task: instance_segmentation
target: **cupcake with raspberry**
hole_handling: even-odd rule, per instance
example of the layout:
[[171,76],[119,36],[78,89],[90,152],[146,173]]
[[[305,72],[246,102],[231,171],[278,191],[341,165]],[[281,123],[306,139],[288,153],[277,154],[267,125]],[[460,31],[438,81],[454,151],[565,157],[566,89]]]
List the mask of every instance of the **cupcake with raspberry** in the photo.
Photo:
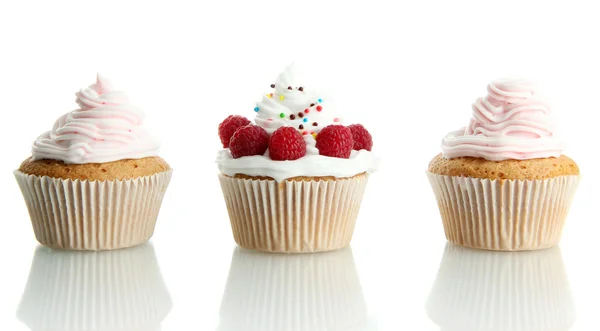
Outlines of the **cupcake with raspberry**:
[[144,112],[131,104],[124,93],[115,90],[105,78],[98,76],[96,83],[76,93],[78,109],[67,113],[58,119],[51,130],[43,134],[34,142],[31,157],[25,160],[14,173],[23,194],[30,216],[36,238],[40,243],[51,247],[81,250],[105,250],[129,247],[145,243],[152,236],[162,200],[173,172],[167,162],[158,156],[159,143],[149,135],[143,126]]
[[456,244],[480,249],[513,251],[542,249],[558,245],[565,221],[579,181],[579,168],[573,160],[562,154],[562,144],[556,136],[549,108],[532,83],[524,80],[508,79],[494,81],[488,87],[488,96],[476,100],[472,107],[472,116],[468,127],[448,134],[442,141],[442,152],[429,163],[428,175],[438,203],[447,239]]
[[334,250],[347,246],[351,240],[360,205],[369,174],[376,170],[379,161],[371,151],[373,145],[371,134],[360,124],[344,126],[341,118],[328,105],[318,92],[295,82],[294,68],[290,66],[278,77],[271,90],[256,104],[254,124],[242,116],[229,116],[219,126],[219,134],[223,148],[218,154],[217,161],[220,172],[219,176],[230,218],[235,241],[242,247],[255,250],[286,253],[304,253]]

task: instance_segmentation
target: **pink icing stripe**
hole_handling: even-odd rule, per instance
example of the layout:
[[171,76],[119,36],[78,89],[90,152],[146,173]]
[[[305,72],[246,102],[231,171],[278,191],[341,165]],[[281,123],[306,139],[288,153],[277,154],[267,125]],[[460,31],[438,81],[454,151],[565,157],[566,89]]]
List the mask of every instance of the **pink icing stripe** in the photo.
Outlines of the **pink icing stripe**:
[[538,97],[534,87],[531,83],[521,80],[499,80],[491,83],[487,89],[489,94],[485,97],[477,99],[472,108],[472,119],[465,129],[449,133],[442,141],[442,151],[445,158],[468,157],[479,157],[494,161],[513,159],[519,160],[536,158],[559,157],[562,152],[562,144],[555,138],[549,107]]
[[103,77],[98,75],[96,83],[76,93],[77,98],[76,102],[80,108],[62,116],[56,121],[51,131],[44,133],[33,144],[32,152],[34,160],[43,159],[52,159],[61,160],[67,163],[102,163],[126,159],[133,159],[158,155],[159,143],[150,137],[142,126],[144,115],[142,111],[129,103],[127,96],[123,92],[115,91],[110,83]]

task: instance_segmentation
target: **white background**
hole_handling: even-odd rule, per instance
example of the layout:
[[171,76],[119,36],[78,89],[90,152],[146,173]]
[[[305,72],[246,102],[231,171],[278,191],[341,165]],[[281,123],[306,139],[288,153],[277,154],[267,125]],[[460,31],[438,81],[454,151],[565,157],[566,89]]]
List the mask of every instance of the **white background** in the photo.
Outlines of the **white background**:
[[[521,291],[495,289],[513,273],[529,275],[532,284],[542,283],[538,265],[548,263],[569,277],[549,276],[554,285],[545,287],[573,295],[573,307],[568,300],[537,302],[495,312],[497,318],[514,321],[514,331],[527,319],[530,326],[573,309],[577,316],[571,330],[597,329],[598,303],[597,239],[600,224],[596,210],[600,180],[595,174],[598,159],[597,142],[599,78],[598,9],[593,2],[509,1],[301,1],[171,1],[167,2],[87,1],[1,2],[0,7],[0,104],[3,142],[0,169],[0,255],[2,262],[0,289],[0,330],[29,330],[16,316],[36,248],[26,209],[12,173],[29,154],[31,142],[65,112],[75,109],[74,92],[94,82],[96,71],[106,74],[117,88],[127,91],[132,102],[146,111],[148,128],[163,139],[161,155],[176,169],[162,211],[149,254],[155,254],[173,305],[165,319],[151,322],[165,330],[232,330],[222,316],[231,314],[232,304],[223,298],[227,286],[235,301],[251,300],[259,309],[270,300],[251,299],[239,284],[227,285],[228,270],[240,270],[213,162],[219,146],[216,125],[230,113],[253,117],[252,108],[286,64],[296,61],[315,84],[327,89],[348,123],[361,122],[374,134],[375,151],[383,160],[380,171],[372,176],[362,205],[351,253],[344,253],[340,270],[319,271],[327,257],[276,259],[255,255],[256,265],[288,272],[317,269],[327,284],[348,273],[360,281],[359,294],[350,297],[362,310],[352,314],[365,317],[355,330],[439,330],[425,309],[446,244],[437,207],[424,172],[430,159],[438,153],[442,135],[468,124],[471,102],[485,94],[486,84],[494,78],[515,75],[536,80],[549,99],[568,147],[566,153],[579,163],[583,176],[558,253],[494,258],[463,251],[461,256],[477,266],[488,261],[504,271],[492,276],[485,267],[476,277],[490,285],[490,296],[457,294],[456,304],[447,311],[459,311],[470,304],[485,305],[486,300],[510,302],[539,295],[534,285]],[[329,320],[312,321],[311,330],[339,330],[335,313]],[[144,277],[144,272],[108,264],[115,272]],[[250,330],[257,317],[242,310],[239,318]],[[467,314],[457,328],[463,330],[476,321]],[[247,280],[247,287],[269,284],[255,278]],[[293,323],[280,330],[301,330]],[[513,315],[520,310],[529,312],[520,319]],[[274,322],[282,316],[266,313]]]

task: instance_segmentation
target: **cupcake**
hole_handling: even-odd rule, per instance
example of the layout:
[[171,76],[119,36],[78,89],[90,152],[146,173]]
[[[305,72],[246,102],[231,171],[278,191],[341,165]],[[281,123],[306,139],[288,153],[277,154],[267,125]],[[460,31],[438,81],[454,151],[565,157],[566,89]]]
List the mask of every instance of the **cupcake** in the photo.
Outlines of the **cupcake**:
[[547,330],[566,331],[570,329],[576,317],[572,294],[559,247],[540,251],[518,252],[492,252],[469,249],[447,243],[437,276],[426,305],[427,316],[443,330],[480,331],[518,331]]
[[61,250],[53,250],[41,246],[36,249],[28,279],[16,316],[33,331],[48,331],[52,330],[69,331],[91,330],[118,331],[160,330],[160,324],[173,308],[169,292],[162,277],[153,246],[146,244],[131,249],[99,252],[80,252]]
[[107,80],[99,75],[96,83],[76,93],[78,108],[60,117],[50,131],[37,138],[33,145],[32,156],[25,160],[14,174],[23,194],[30,216],[36,238],[41,244],[57,248],[84,250],[106,250],[134,246],[147,242],[153,233],[162,200],[170,180],[172,171],[167,163],[158,156],[159,143],[149,135],[143,127],[143,112],[131,104],[123,92],[115,91]]
[[565,220],[579,182],[579,168],[573,160],[562,154],[562,144],[555,134],[549,107],[540,96],[532,83],[524,80],[509,79],[493,81],[488,87],[488,95],[477,100],[472,107],[472,116],[468,127],[448,134],[442,141],[442,152],[429,163],[428,176],[438,203],[447,239],[453,243],[474,248],[513,251],[542,249],[558,245]]
[[[251,251],[237,247],[234,251],[226,287],[221,305],[218,331],[236,331],[240,330],[251,331],[303,331],[326,330],[338,331],[368,330],[372,322],[367,315],[367,309],[352,252],[350,247],[331,252],[316,254],[300,254],[294,255],[270,254]],[[253,283],[249,287],[249,279]]]
[[219,177],[231,222],[234,238],[240,246],[255,250],[288,253],[302,253],[335,250],[346,246],[350,243],[369,174],[376,170],[378,161],[371,151],[373,144],[371,134],[360,124],[343,126],[341,117],[332,110],[320,93],[295,81],[294,67],[290,66],[278,77],[271,90],[256,104],[254,124],[242,116],[229,116],[219,126],[219,134],[223,148],[218,152],[217,161],[220,172]]

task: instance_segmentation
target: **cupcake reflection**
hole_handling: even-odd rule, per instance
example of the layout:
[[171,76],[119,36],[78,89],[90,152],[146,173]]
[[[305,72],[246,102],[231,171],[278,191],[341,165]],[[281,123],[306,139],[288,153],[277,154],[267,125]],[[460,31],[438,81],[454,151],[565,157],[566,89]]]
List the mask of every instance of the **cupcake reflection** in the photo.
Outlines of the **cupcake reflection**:
[[234,251],[227,283],[221,306],[219,331],[274,331],[359,330],[374,329],[367,320],[366,308],[351,249],[347,248],[331,252],[306,255],[289,255],[267,254],[247,250],[238,247]]
[[447,244],[436,280],[426,306],[429,318],[443,329],[448,331],[489,330],[515,331],[544,330],[568,330],[574,321],[575,315],[572,297],[566,272],[563,264],[561,252],[559,247],[539,251],[517,252],[494,252],[475,250]]
[[83,252],[55,250],[40,246],[36,250],[26,287],[17,314],[18,318],[33,331],[44,330],[117,330],[121,331],[134,330],[160,330],[160,324],[172,307],[170,296],[160,273],[153,246],[149,244],[122,250],[95,252]]

